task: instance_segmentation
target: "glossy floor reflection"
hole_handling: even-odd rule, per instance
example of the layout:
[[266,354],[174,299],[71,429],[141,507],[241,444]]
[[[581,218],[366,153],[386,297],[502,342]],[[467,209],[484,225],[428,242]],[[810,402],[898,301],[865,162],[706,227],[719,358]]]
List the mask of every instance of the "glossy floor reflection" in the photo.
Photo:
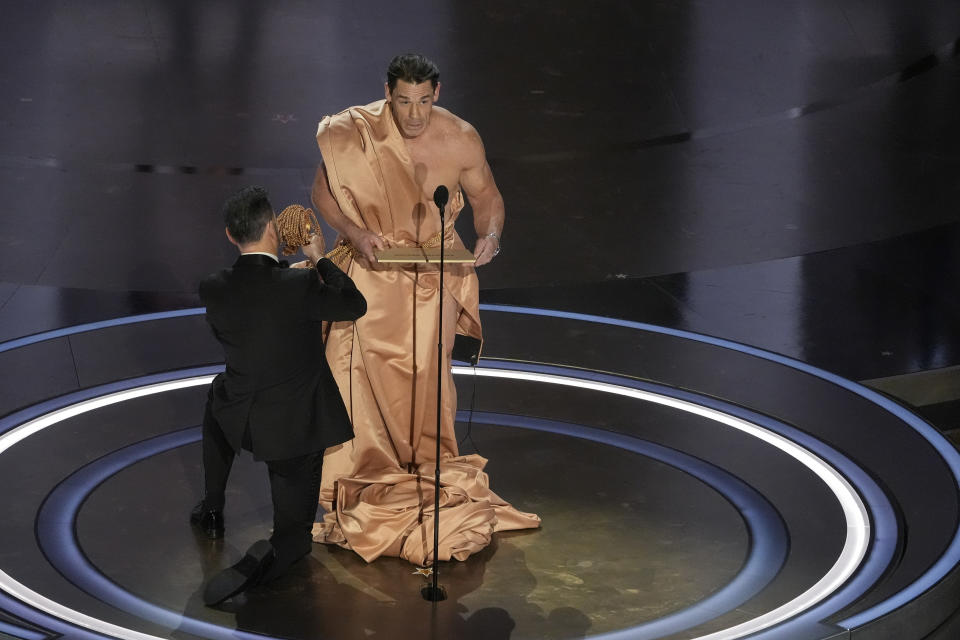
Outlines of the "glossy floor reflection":
[[[200,454],[196,446],[161,455],[114,476],[91,496],[78,523],[79,542],[91,563],[124,588],[185,615],[222,624],[272,636],[297,637],[429,637],[432,625],[438,625],[433,637],[461,637],[496,611],[513,625],[514,638],[575,637],[628,627],[691,605],[732,579],[746,554],[747,535],[734,509],[701,483],[679,471],[603,446],[550,435],[514,434],[478,426],[472,437],[494,462],[488,469],[496,487],[506,487],[522,506],[547,516],[550,524],[540,531],[499,535],[494,546],[462,563],[443,563],[441,577],[451,600],[438,605],[439,619],[433,620],[419,590],[426,580],[405,562],[388,558],[368,565],[349,551],[318,546],[308,561],[277,582],[258,589],[216,611],[204,607],[193,587],[240,556],[270,523],[269,498],[261,467],[250,463],[239,473],[229,495],[227,539],[220,545],[195,536],[180,518],[150,518],[150,513],[177,513],[181,504],[192,499],[195,487],[165,493],[141,505],[129,505],[130,494],[146,493],[159,476]],[[640,496],[637,485],[651,483],[671,490]],[[126,505],[123,529],[114,529],[117,505]],[[134,553],[116,554],[116,548],[129,548],[128,539],[138,540]],[[710,520],[712,534],[705,538],[697,521]],[[684,568],[709,565],[711,569],[691,575]]]
[[[916,603],[942,619],[950,612],[959,501],[945,502],[943,491],[956,485],[960,456],[943,438],[881,396],[793,360],[667,329],[518,309],[486,307],[486,334],[498,347],[478,370],[457,370],[461,396],[476,408],[462,415],[463,450],[488,456],[492,487],[517,505],[545,516],[539,531],[497,536],[495,544],[469,561],[442,566],[450,599],[435,610],[418,595],[423,581],[406,563],[389,559],[367,565],[347,551],[319,547],[293,574],[214,610],[199,605],[203,580],[238,556],[271,522],[263,468],[245,460],[231,482],[227,513],[228,536],[220,545],[198,538],[186,522],[186,511],[200,492],[197,416],[203,404],[207,383],[134,397],[29,429],[19,426],[91,398],[213,372],[194,344],[214,344],[199,315],[73,332],[0,353],[7,376],[18,367],[17,354],[42,353],[46,342],[103,344],[119,330],[131,344],[166,344],[165,352],[130,350],[121,358],[104,358],[102,349],[78,349],[43,362],[45,368],[97,372],[77,392],[9,414],[0,424],[0,481],[17,500],[5,504],[0,533],[9,544],[0,586],[29,605],[52,600],[61,610],[27,620],[56,632],[63,623],[118,630],[113,637],[227,637],[248,632],[295,637],[334,637],[449,637],[510,631],[509,638],[576,637],[620,631],[637,638],[735,637],[741,625],[767,636],[824,639],[843,631],[846,619],[884,638],[904,624],[924,628],[907,610]],[[848,478],[855,491],[827,482],[830,468]],[[848,578],[832,584],[824,578],[839,570]],[[862,516],[843,505],[862,500]],[[785,437],[783,449],[762,433]],[[565,347],[573,336],[580,346],[575,353]],[[596,373],[599,363],[617,375]]]

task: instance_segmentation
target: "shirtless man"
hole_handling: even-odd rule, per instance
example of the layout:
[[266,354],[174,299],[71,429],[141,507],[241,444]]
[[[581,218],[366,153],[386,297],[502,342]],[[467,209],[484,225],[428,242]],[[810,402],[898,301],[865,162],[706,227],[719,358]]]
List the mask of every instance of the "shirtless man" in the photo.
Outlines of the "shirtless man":
[[[538,527],[538,516],[520,512],[491,491],[480,456],[459,456],[455,434],[456,394],[451,365],[455,332],[480,340],[479,287],[474,267],[486,264],[498,253],[504,220],[504,204],[486,160],[482,142],[474,127],[435,104],[439,97],[439,70],[423,56],[407,55],[395,57],[388,68],[384,99],[322,118],[316,138],[323,158],[312,189],[312,200],[325,221],[341,235],[335,259],[368,300],[368,313],[355,323],[332,322],[325,353],[350,413],[355,439],[325,452],[320,498],[325,513],[323,522],[314,527],[314,540],[352,549],[369,562],[382,555],[401,557],[423,566],[431,557],[463,559],[487,545],[495,531]],[[447,264],[440,292],[437,265],[378,263],[374,251],[393,246],[437,247],[440,240],[440,216],[432,197],[439,184],[448,189],[444,236],[447,247],[464,248],[453,225],[467,198],[471,204],[477,236],[474,264]],[[420,480],[434,475],[438,434],[441,452],[444,535],[435,555],[432,547],[433,497]],[[443,352],[438,354],[438,308],[442,310]],[[442,386],[439,421],[436,392]]]
[[[478,240],[474,248],[475,266],[479,267],[488,263],[498,254],[505,215],[503,201],[486,158],[482,140],[474,127],[444,108],[436,106],[440,93],[439,70],[432,62],[419,55],[405,55],[394,58],[389,67],[384,85],[385,98],[412,162],[419,182],[422,178],[424,192],[432,194],[438,185],[446,185],[450,194],[455,193],[458,185],[462,187],[473,209],[474,225]],[[325,167],[322,161],[318,168],[312,191],[312,199],[327,223],[343,236],[371,263],[375,262],[374,250],[389,247],[389,241],[376,233],[358,226],[345,217],[331,194]]]

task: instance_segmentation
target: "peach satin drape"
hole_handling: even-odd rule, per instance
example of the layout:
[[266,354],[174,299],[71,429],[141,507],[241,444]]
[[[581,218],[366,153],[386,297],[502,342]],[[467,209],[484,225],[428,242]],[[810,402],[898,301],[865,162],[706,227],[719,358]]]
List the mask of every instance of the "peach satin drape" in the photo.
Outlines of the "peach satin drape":
[[[432,562],[436,419],[437,349],[439,272],[433,265],[370,265],[349,257],[343,267],[368,300],[368,313],[355,323],[337,322],[330,326],[326,355],[353,421],[355,439],[325,452],[320,501],[327,514],[314,528],[314,540],[352,549],[369,562],[382,555],[397,556],[419,565]],[[346,216],[360,226],[388,237],[394,245],[411,246],[428,242],[440,229],[439,211],[417,181],[404,143],[384,100],[353,108],[321,120],[317,136],[332,192]],[[487,545],[494,531],[538,527],[539,517],[516,510],[490,490],[482,456],[459,456],[453,428],[457,398],[449,363],[455,332],[482,337],[478,311],[478,282],[472,265],[448,265],[444,275],[441,457],[440,536],[439,559],[463,559]],[[447,247],[464,246],[452,226],[465,202],[457,189],[447,208]]]

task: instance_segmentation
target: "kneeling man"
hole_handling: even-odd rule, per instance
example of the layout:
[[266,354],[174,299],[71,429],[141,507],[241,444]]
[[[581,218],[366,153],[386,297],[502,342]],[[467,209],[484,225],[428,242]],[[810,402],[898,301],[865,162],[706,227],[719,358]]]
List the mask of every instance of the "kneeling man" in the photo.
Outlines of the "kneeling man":
[[227,237],[241,252],[233,267],[208,276],[200,284],[200,296],[206,307],[206,317],[225,353],[226,371],[215,378],[209,393],[203,425],[204,500],[194,509],[190,520],[210,538],[222,537],[226,481],[235,456],[242,447],[252,452],[255,459],[267,462],[273,505],[273,533],[269,539],[255,542],[241,561],[214,577],[205,587],[204,602],[212,606],[254,585],[273,579],[311,550],[311,531],[316,512],[324,449],[352,439],[351,423],[324,354],[320,322],[354,320],[366,313],[366,301],[349,277],[323,256],[319,240],[302,247],[317,268],[289,269],[276,258],[280,242],[275,215],[264,188],[247,187],[227,200],[223,209]]

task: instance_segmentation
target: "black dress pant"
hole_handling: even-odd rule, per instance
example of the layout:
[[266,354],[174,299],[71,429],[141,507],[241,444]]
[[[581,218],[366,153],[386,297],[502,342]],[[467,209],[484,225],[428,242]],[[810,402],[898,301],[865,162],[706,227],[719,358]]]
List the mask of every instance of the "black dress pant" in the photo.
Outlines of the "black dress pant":
[[[270,541],[276,552],[276,559],[264,578],[265,581],[275,578],[298,559],[309,553],[312,547],[312,529],[318,504],[323,455],[323,450],[288,459],[266,461],[273,505],[273,532]],[[223,509],[227,481],[236,453],[230,445],[212,414],[208,403],[202,429],[202,447],[205,493],[204,501],[206,509]],[[248,448],[248,438],[244,438],[244,448]]]

